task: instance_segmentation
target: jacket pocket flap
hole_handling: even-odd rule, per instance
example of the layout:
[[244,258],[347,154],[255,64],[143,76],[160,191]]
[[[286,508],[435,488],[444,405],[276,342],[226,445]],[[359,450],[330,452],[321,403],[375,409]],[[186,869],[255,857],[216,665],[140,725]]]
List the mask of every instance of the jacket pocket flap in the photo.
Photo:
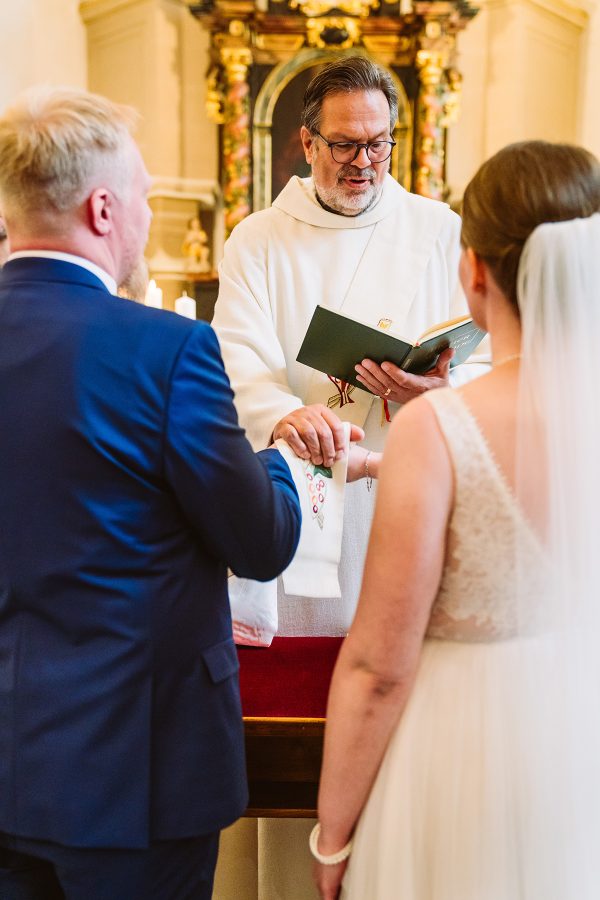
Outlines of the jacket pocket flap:
[[225,641],[208,648],[202,651],[202,655],[213,683],[219,683],[237,672],[239,668],[239,664],[236,647],[233,640],[229,639]]

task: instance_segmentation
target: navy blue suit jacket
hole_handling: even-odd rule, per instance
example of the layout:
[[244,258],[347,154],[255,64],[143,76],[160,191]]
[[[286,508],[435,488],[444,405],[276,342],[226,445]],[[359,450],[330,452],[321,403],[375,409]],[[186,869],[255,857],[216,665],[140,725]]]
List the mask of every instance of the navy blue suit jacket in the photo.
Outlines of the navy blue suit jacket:
[[274,449],[254,455],[238,422],[216,337],[210,326],[114,297],[89,271],[64,261],[22,258],[7,263],[0,276],[0,831],[79,847],[146,847],[148,840],[181,838],[217,830],[239,817],[247,801],[236,650],[233,643],[226,583],[227,566],[239,575],[264,580],[275,577],[291,561],[299,535],[300,515],[297,495],[286,463]]

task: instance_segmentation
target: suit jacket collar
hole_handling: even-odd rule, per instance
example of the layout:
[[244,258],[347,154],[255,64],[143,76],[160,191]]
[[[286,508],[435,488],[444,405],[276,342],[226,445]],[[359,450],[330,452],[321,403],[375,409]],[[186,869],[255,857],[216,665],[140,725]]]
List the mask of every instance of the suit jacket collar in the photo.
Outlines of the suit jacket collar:
[[0,272],[0,287],[9,286],[13,287],[25,281],[30,282],[60,283],[84,286],[95,288],[110,296],[112,296],[101,280],[95,274],[79,265],[61,260],[39,257],[19,257],[8,261]]

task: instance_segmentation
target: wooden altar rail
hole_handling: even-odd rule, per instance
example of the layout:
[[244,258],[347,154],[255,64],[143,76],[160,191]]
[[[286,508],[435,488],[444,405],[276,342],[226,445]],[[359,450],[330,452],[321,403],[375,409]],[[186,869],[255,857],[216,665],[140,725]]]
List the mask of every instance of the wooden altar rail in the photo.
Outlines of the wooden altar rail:
[[285,817],[316,817],[318,787],[322,758],[327,696],[334,665],[343,640],[339,637],[275,637],[269,648],[238,646],[240,665],[240,684],[244,721],[247,770],[250,796],[246,816]]
[[324,719],[244,717],[247,771],[250,797],[245,816],[282,817],[316,817],[318,785],[323,751]]

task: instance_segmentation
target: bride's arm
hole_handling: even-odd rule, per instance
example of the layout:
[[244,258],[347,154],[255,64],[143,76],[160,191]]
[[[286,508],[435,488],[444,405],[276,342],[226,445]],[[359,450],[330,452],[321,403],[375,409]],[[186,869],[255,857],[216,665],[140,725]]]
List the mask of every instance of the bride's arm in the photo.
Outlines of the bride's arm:
[[[410,403],[396,416],[387,443],[380,472],[378,496],[357,613],[336,665],[329,694],[323,765],[319,795],[319,820],[322,826],[317,849],[325,856],[339,851],[350,838],[373,783],[391,733],[403,709],[412,686],[431,607],[439,585],[444,558],[447,523],[453,495],[452,469],[446,446],[430,404],[422,399]],[[346,862],[333,866],[316,865],[315,874],[323,898],[336,898]]]

